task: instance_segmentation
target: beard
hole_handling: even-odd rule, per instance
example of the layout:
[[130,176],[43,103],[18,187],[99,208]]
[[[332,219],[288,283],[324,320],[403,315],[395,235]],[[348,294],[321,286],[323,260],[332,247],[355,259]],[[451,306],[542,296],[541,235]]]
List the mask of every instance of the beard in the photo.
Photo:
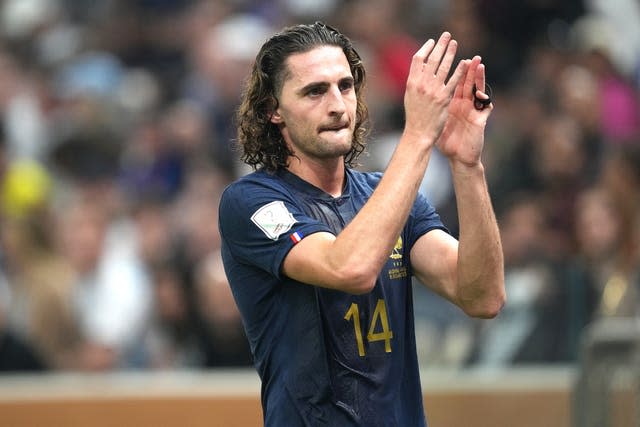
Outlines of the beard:
[[294,146],[294,154],[296,149],[300,152],[304,153],[307,157],[311,157],[319,159],[329,159],[341,157],[346,155],[351,151],[352,147],[351,140],[347,143],[334,144],[336,143],[327,144],[324,140],[320,139],[318,143]]
[[291,148],[294,154],[302,154],[306,157],[320,159],[329,159],[338,158],[346,155],[353,149],[353,130],[348,126],[338,130],[327,130],[321,131],[313,135],[302,135],[298,138],[292,138]]

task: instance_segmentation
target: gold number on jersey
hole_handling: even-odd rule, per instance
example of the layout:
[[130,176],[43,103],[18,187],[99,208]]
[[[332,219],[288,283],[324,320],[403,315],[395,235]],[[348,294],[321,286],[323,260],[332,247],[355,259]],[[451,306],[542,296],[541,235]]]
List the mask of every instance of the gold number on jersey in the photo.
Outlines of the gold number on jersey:
[[[378,299],[369,328],[366,341],[371,342],[384,341],[385,345],[385,352],[391,353],[391,340],[393,337],[393,333],[389,328],[388,315],[384,299]],[[353,319],[355,337],[358,348],[359,357],[364,357],[366,354],[364,346],[362,329],[361,328],[359,314],[359,308],[356,303],[352,303],[345,315],[344,319],[348,321]],[[380,331],[376,332],[378,322],[380,325]]]

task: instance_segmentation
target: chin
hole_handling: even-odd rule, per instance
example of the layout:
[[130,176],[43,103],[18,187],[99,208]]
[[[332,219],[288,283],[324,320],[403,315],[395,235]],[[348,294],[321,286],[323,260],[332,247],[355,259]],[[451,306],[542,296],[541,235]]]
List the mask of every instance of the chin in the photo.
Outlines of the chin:
[[320,158],[330,159],[345,156],[350,152],[352,146],[334,146],[330,149],[325,150],[321,153],[317,153]]
[[343,156],[347,154],[351,151],[352,147],[352,145],[351,141],[343,143],[336,145],[333,151],[338,156]]

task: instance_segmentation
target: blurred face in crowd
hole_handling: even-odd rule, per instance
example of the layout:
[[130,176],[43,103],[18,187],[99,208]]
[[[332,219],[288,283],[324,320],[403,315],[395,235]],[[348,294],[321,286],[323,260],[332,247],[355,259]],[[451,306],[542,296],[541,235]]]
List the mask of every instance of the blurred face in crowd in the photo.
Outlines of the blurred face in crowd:
[[610,197],[604,191],[596,189],[590,189],[582,193],[579,197],[577,205],[576,230],[577,239],[581,250],[587,258],[596,260],[609,257],[614,253],[619,244],[622,230],[621,227],[620,217]]
[[596,76],[589,69],[576,65],[571,65],[562,71],[557,80],[557,88],[558,98],[562,110],[578,121],[583,128],[590,130],[597,129],[599,125],[600,111],[600,101]]
[[75,270],[81,274],[88,273],[96,267],[102,253],[107,225],[105,214],[98,206],[84,202],[80,202],[69,207],[61,216],[58,231],[60,238],[62,253],[71,263]]
[[516,265],[524,263],[533,258],[541,249],[541,241],[544,229],[544,218],[540,206],[533,198],[520,201],[510,207],[501,220],[501,234],[505,259],[505,263],[509,265]]
[[565,116],[558,117],[548,117],[544,127],[539,130],[534,146],[536,161],[535,165],[540,177],[549,183],[560,181],[569,181],[579,178],[585,162],[585,156],[581,131],[579,126],[571,117]]
[[324,159],[333,159],[347,154],[351,149],[355,124],[357,102],[354,81],[348,62],[341,48],[334,46],[321,46],[304,53],[291,55],[287,60],[287,70],[279,98],[279,105],[272,118],[272,122],[278,125],[285,141],[299,158]]

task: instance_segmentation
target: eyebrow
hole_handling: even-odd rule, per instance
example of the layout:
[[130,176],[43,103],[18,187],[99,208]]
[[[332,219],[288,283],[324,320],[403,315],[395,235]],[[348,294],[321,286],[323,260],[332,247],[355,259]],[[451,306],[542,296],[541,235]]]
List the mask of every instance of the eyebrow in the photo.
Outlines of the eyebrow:
[[326,89],[329,85],[328,83],[324,82],[312,82],[299,89],[297,92],[299,94],[305,94],[314,89]]
[[[325,90],[330,84],[326,82],[312,82],[300,88],[297,92],[299,94],[305,94],[314,89],[318,89]],[[341,78],[338,83],[341,84],[347,82],[353,84],[356,82],[352,76],[346,76]]]

